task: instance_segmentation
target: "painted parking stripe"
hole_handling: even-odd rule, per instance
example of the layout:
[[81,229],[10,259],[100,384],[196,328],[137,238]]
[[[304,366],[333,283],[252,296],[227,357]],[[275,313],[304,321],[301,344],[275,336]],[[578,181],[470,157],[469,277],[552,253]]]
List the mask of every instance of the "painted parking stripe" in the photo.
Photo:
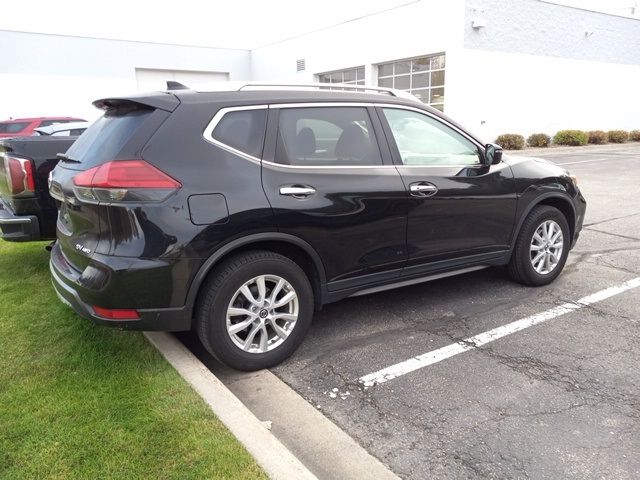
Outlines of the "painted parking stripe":
[[461,353],[478,348],[486,344],[503,337],[582,308],[635,288],[640,287],[640,276],[619,285],[602,290],[582,298],[574,302],[566,303],[534,315],[520,319],[508,324],[468,338],[433,351],[425,353],[405,361],[401,362],[362,377],[358,380],[367,387],[380,384],[414,371],[434,364]]
[[565,165],[570,165],[586,163],[601,162],[609,160],[611,161],[616,160],[623,160],[627,161],[631,159],[625,157],[621,157],[619,158],[598,158],[585,160],[566,162],[560,163],[556,163],[556,165],[564,166]]

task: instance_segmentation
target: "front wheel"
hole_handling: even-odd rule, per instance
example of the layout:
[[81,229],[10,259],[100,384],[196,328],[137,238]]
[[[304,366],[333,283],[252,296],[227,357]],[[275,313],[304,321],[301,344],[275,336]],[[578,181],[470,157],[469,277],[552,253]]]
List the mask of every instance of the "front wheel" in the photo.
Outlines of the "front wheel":
[[220,361],[238,370],[255,370],[272,367],[290,356],[301,343],[311,322],[313,313],[313,293],[307,276],[297,264],[284,256],[268,251],[253,251],[241,254],[224,261],[210,276],[204,287],[197,309],[196,320],[197,333],[205,348]]
[[510,276],[516,281],[523,284],[533,286],[539,286],[548,284],[557,278],[563,269],[568,255],[570,243],[569,228],[566,218],[559,210],[550,206],[542,205],[534,208],[526,218],[520,230],[508,268]]

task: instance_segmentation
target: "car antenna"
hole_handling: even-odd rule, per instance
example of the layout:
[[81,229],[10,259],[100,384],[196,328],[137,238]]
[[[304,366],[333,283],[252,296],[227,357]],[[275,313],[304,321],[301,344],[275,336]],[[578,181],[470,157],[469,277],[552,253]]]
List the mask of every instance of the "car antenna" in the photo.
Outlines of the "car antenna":
[[190,88],[186,86],[179,82],[178,82],[170,80],[166,82],[167,86],[167,90],[179,90],[188,89]]

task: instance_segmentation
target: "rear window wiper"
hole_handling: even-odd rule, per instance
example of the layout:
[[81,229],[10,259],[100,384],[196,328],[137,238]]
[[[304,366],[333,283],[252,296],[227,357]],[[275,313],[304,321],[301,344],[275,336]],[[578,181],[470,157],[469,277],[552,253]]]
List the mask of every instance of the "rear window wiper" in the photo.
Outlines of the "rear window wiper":
[[57,153],[56,155],[58,159],[64,161],[64,162],[77,163],[81,163],[81,161],[76,159],[71,158],[67,155],[62,153]]

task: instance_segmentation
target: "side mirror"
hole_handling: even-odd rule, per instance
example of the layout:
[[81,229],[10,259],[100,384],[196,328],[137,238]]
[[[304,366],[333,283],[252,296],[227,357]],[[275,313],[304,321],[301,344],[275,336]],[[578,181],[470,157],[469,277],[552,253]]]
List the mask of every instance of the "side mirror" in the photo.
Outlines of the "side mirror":
[[499,145],[491,144],[487,144],[485,147],[485,165],[492,165],[500,163],[502,159],[503,149]]

